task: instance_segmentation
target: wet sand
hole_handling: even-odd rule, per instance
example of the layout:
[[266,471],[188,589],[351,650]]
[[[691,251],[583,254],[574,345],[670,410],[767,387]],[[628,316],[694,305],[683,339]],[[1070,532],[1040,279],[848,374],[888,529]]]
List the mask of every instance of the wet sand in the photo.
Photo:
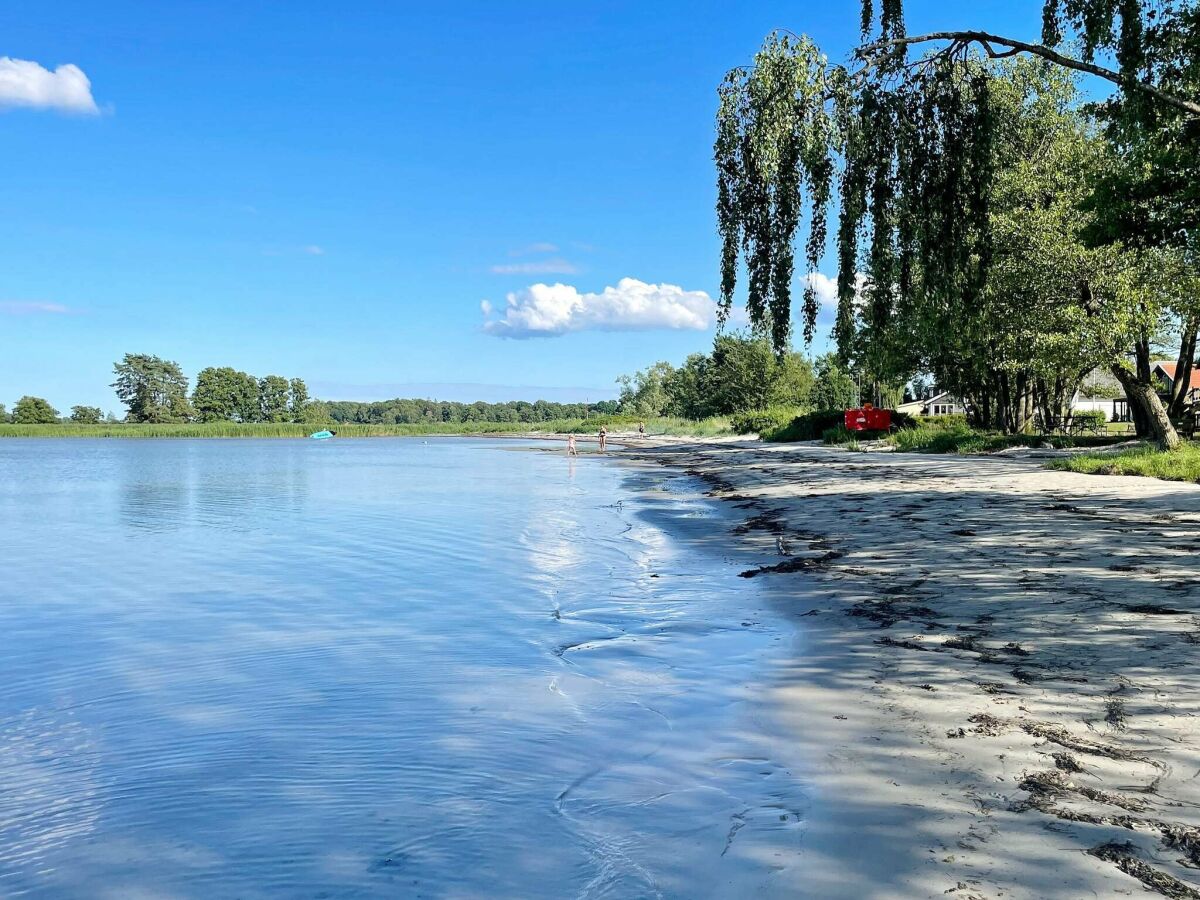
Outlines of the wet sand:
[[809,445],[768,445],[747,441],[630,440],[615,434],[619,458],[651,467],[668,466],[701,478],[737,511],[727,537],[759,561],[744,572],[803,623],[800,650],[775,674],[774,700],[811,770],[805,773],[813,793],[800,848],[801,897],[1062,898],[1200,894],[1200,486],[1049,471],[1036,459],[852,453]]

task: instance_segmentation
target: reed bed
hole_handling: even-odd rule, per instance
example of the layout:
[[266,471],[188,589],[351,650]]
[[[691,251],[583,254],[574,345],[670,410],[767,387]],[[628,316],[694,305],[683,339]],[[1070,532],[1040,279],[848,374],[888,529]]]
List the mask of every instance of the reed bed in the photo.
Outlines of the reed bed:
[[[0,424],[0,438],[303,438],[322,428],[336,429],[338,438],[397,437],[432,435],[542,434],[595,433],[603,425],[613,432],[634,430],[638,422],[637,418],[610,416],[587,419],[569,419],[534,423],[486,422],[387,424],[324,423],[320,424],[215,422],[209,423],[154,424],[110,423],[91,425],[72,423],[40,424]],[[681,419],[662,418],[645,420],[648,434],[707,436],[730,433],[729,421],[723,418],[708,419],[697,422]]]

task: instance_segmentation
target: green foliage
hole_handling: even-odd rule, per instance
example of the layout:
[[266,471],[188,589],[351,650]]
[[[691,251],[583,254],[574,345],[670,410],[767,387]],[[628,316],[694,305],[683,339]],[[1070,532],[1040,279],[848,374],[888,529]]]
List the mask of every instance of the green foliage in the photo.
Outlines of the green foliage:
[[15,404],[11,419],[12,423],[29,425],[36,424],[54,424],[58,422],[58,412],[45,399],[26,395]]
[[192,397],[192,406],[201,422],[228,421],[254,422],[259,420],[258,382],[253,376],[229,367],[209,367],[199,371]]
[[280,423],[291,422],[322,421],[328,417],[326,409],[324,419],[318,409],[316,418],[310,418],[307,409],[309,402],[307,387],[302,379],[289,379],[273,375],[258,379],[247,373],[228,367],[207,367],[198,374],[191,402],[197,416],[201,422],[234,421],[245,423],[262,422]]
[[631,376],[623,376],[617,380],[622,386],[619,407],[623,413],[643,416],[661,414],[696,420],[779,406],[809,407],[814,381],[811,364],[797,353],[775,354],[767,340],[739,333],[717,335],[710,354],[692,354],[678,369],[663,361]]
[[761,434],[774,431],[788,424],[800,414],[799,410],[793,407],[773,407],[768,409],[754,410],[734,415],[730,420],[731,429],[737,434]]
[[0,404],[0,424],[6,423],[10,421],[9,415],[6,408],[4,404]]
[[102,411],[97,407],[78,405],[72,407],[70,418],[71,422],[79,424],[99,424],[102,418]]
[[749,409],[761,409],[776,405],[810,405],[813,381],[812,368],[805,358],[795,353],[775,354],[767,341],[742,334],[721,334],[715,339],[713,350],[702,370],[698,385],[706,402],[698,408],[679,412],[699,418],[704,415],[731,414]]
[[1073,413],[1072,418],[1073,425],[1084,428],[1102,430],[1106,429],[1108,417],[1104,410],[1081,410]]
[[854,378],[838,364],[837,359],[833,354],[827,354],[817,359],[815,366],[816,377],[812,397],[812,404],[819,409],[843,410],[857,407],[859,403],[859,391]]
[[[1167,320],[1179,323],[1185,349],[1200,326],[1200,291],[1185,287],[1193,276],[1163,278],[1166,252],[1177,254],[1175,270],[1197,270],[1200,253],[1200,117],[1162,100],[1200,96],[1200,8],[1193,2],[1046,0],[1043,34],[1050,45],[1078,36],[1085,60],[1112,51],[1120,64],[1116,95],[1098,108],[1107,142],[1080,109],[1068,58],[1045,50],[1037,61],[998,62],[970,49],[980,37],[962,31],[932,53],[912,59],[904,30],[902,0],[862,3],[863,44],[855,54],[858,71],[828,65],[809,39],[769,35],[751,68],[731,71],[721,86],[715,150],[722,257],[722,303],[731,304],[740,260],[748,267],[750,321],[781,345],[788,332],[789,301],[781,280],[790,276],[802,198],[811,206],[807,265],[814,269],[822,249],[832,180],[839,191],[837,236],[839,307],[835,328],[839,357],[856,372],[870,399],[889,404],[891,395],[877,386],[901,384],[916,371],[932,371],[940,386],[967,400],[976,425],[1021,432],[1035,413],[1053,426],[1061,421],[1083,373],[1099,365],[1120,369],[1135,348],[1140,356],[1130,379],[1145,385],[1144,348]],[[1135,390],[1140,425],[1174,439],[1153,395]],[[816,312],[805,304],[806,336],[810,335]]]
[[964,424],[960,423],[941,427],[922,425],[913,429],[899,430],[888,438],[897,451],[954,454],[990,453],[1017,447],[1039,447],[1046,446],[1059,449],[1075,447],[1102,446],[1116,442],[1121,439],[1104,436],[1082,436],[1014,434],[975,430]]
[[967,417],[962,414],[953,414],[951,415],[937,415],[918,417],[910,417],[914,427],[939,428],[960,428],[964,429],[968,427]]
[[670,400],[667,389],[667,384],[675,371],[668,362],[659,362],[631,375],[620,375],[617,380],[621,388],[618,404],[621,411],[633,415],[646,417],[661,416],[665,411]]
[[290,407],[290,384],[287,379],[276,375],[268,375],[258,380],[258,396],[259,420],[270,423],[279,423],[293,420]]
[[292,378],[289,383],[289,410],[292,422],[307,422],[307,408],[309,404],[308,390],[305,382],[299,378]]
[[[721,86],[714,153],[718,172],[717,220],[723,243],[721,273],[721,313],[723,322],[732,307],[739,258],[744,256],[748,273],[747,309],[755,328],[770,335],[772,345],[781,354],[788,348],[791,330],[791,287],[794,270],[793,243],[801,223],[803,203],[806,193],[812,210],[806,256],[809,272],[814,272],[824,251],[827,210],[834,170],[830,149],[834,134],[834,118],[827,99],[838,75],[829,69],[826,58],[810,40],[777,33],[770,36],[756,56],[753,67],[731,70]],[[812,339],[819,305],[811,279],[803,297],[805,341]]]
[[815,440],[821,438],[825,431],[844,423],[844,410],[821,409],[797,416],[792,421],[781,427],[769,432],[761,434],[762,439],[771,442],[790,442]]
[[821,437],[823,444],[845,446],[857,450],[861,441],[872,441],[886,438],[890,432],[874,430],[852,431],[846,428],[844,422],[843,423],[823,431]]
[[393,400],[370,402],[348,401],[310,401],[304,413],[306,422],[351,424],[412,424],[417,425],[489,422],[504,425],[516,426],[572,419],[584,420],[597,410],[597,406],[580,403],[557,403],[541,400],[535,402],[515,401],[500,403],[467,403],[408,398],[398,398]]
[[1079,390],[1079,396],[1084,399],[1099,400],[1120,398],[1124,396],[1123,390],[1118,383],[1096,382],[1081,386]]
[[[0,424],[0,437],[207,438],[306,438],[314,429],[312,425],[300,423],[238,423],[222,421],[206,423],[108,423],[96,425],[65,424],[43,425]],[[408,424],[337,424],[338,438],[441,435],[534,434],[595,434],[602,423],[614,431],[632,432],[636,420],[616,416],[611,418],[567,419],[535,423],[463,422],[432,422]],[[693,436],[712,436],[730,433],[728,420],[719,416],[697,422],[668,418],[647,420],[647,433]]]
[[1100,475],[1138,475],[1168,480],[1200,483],[1200,442],[1187,442],[1177,451],[1161,451],[1148,446],[1115,453],[1097,454],[1083,454],[1049,462],[1050,468]]
[[127,420],[134,422],[166,423],[187,421],[194,413],[187,399],[188,381],[177,363],[146,354],[126,354],[121,362],[113,366],[117,378],[112,386],[128,410]]

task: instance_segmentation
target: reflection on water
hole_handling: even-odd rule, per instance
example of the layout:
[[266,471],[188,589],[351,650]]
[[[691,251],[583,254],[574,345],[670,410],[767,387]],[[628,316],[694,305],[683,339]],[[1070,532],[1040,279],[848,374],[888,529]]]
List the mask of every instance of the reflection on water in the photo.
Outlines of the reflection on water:
[[760,703],[765,657],[783,645],[772,612],[721,556],[697,550],[685,534],[707,508],[647,486],[611,461],[573,459],[481,441],[5,441],[0,444],[0,529],[8,546],[0,605],[0,896],[343,897],[618,897],[789,896],[786,867],[798,844],[805,801]]
[[124,523],[132,528],[151,530],[176,529],[201,523],[220,528],[243,529],[250,527],[245,512],[248,507],[276,509],[301,514],[306,500],[309,457],[304,453],[305,444],[280,441],[270,454],[230,454],[220,459],[204,449],[206,445],[198,442],[178,442],[183,446],[156,442],[140,453],[118,454],[120,506]]

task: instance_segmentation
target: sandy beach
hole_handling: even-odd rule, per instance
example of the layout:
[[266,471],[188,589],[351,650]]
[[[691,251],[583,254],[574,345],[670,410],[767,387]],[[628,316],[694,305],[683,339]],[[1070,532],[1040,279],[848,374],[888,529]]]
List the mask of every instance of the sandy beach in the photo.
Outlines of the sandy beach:
[[729,538],[761,561],[743,574],[768,587],[801,622],[800,648],[776,680],[779,706],[807,760],[813,800],[802,846],[805,897],[1065,898],[1136,896],[1200,897],[1200,604],[1200,486],[1048,471],[1039,459],[848,452],[815,446],[720,440],[691,443],[667,440],[628,441],[621,458],[685,470],[711,485],[711,494],[739,510]]

